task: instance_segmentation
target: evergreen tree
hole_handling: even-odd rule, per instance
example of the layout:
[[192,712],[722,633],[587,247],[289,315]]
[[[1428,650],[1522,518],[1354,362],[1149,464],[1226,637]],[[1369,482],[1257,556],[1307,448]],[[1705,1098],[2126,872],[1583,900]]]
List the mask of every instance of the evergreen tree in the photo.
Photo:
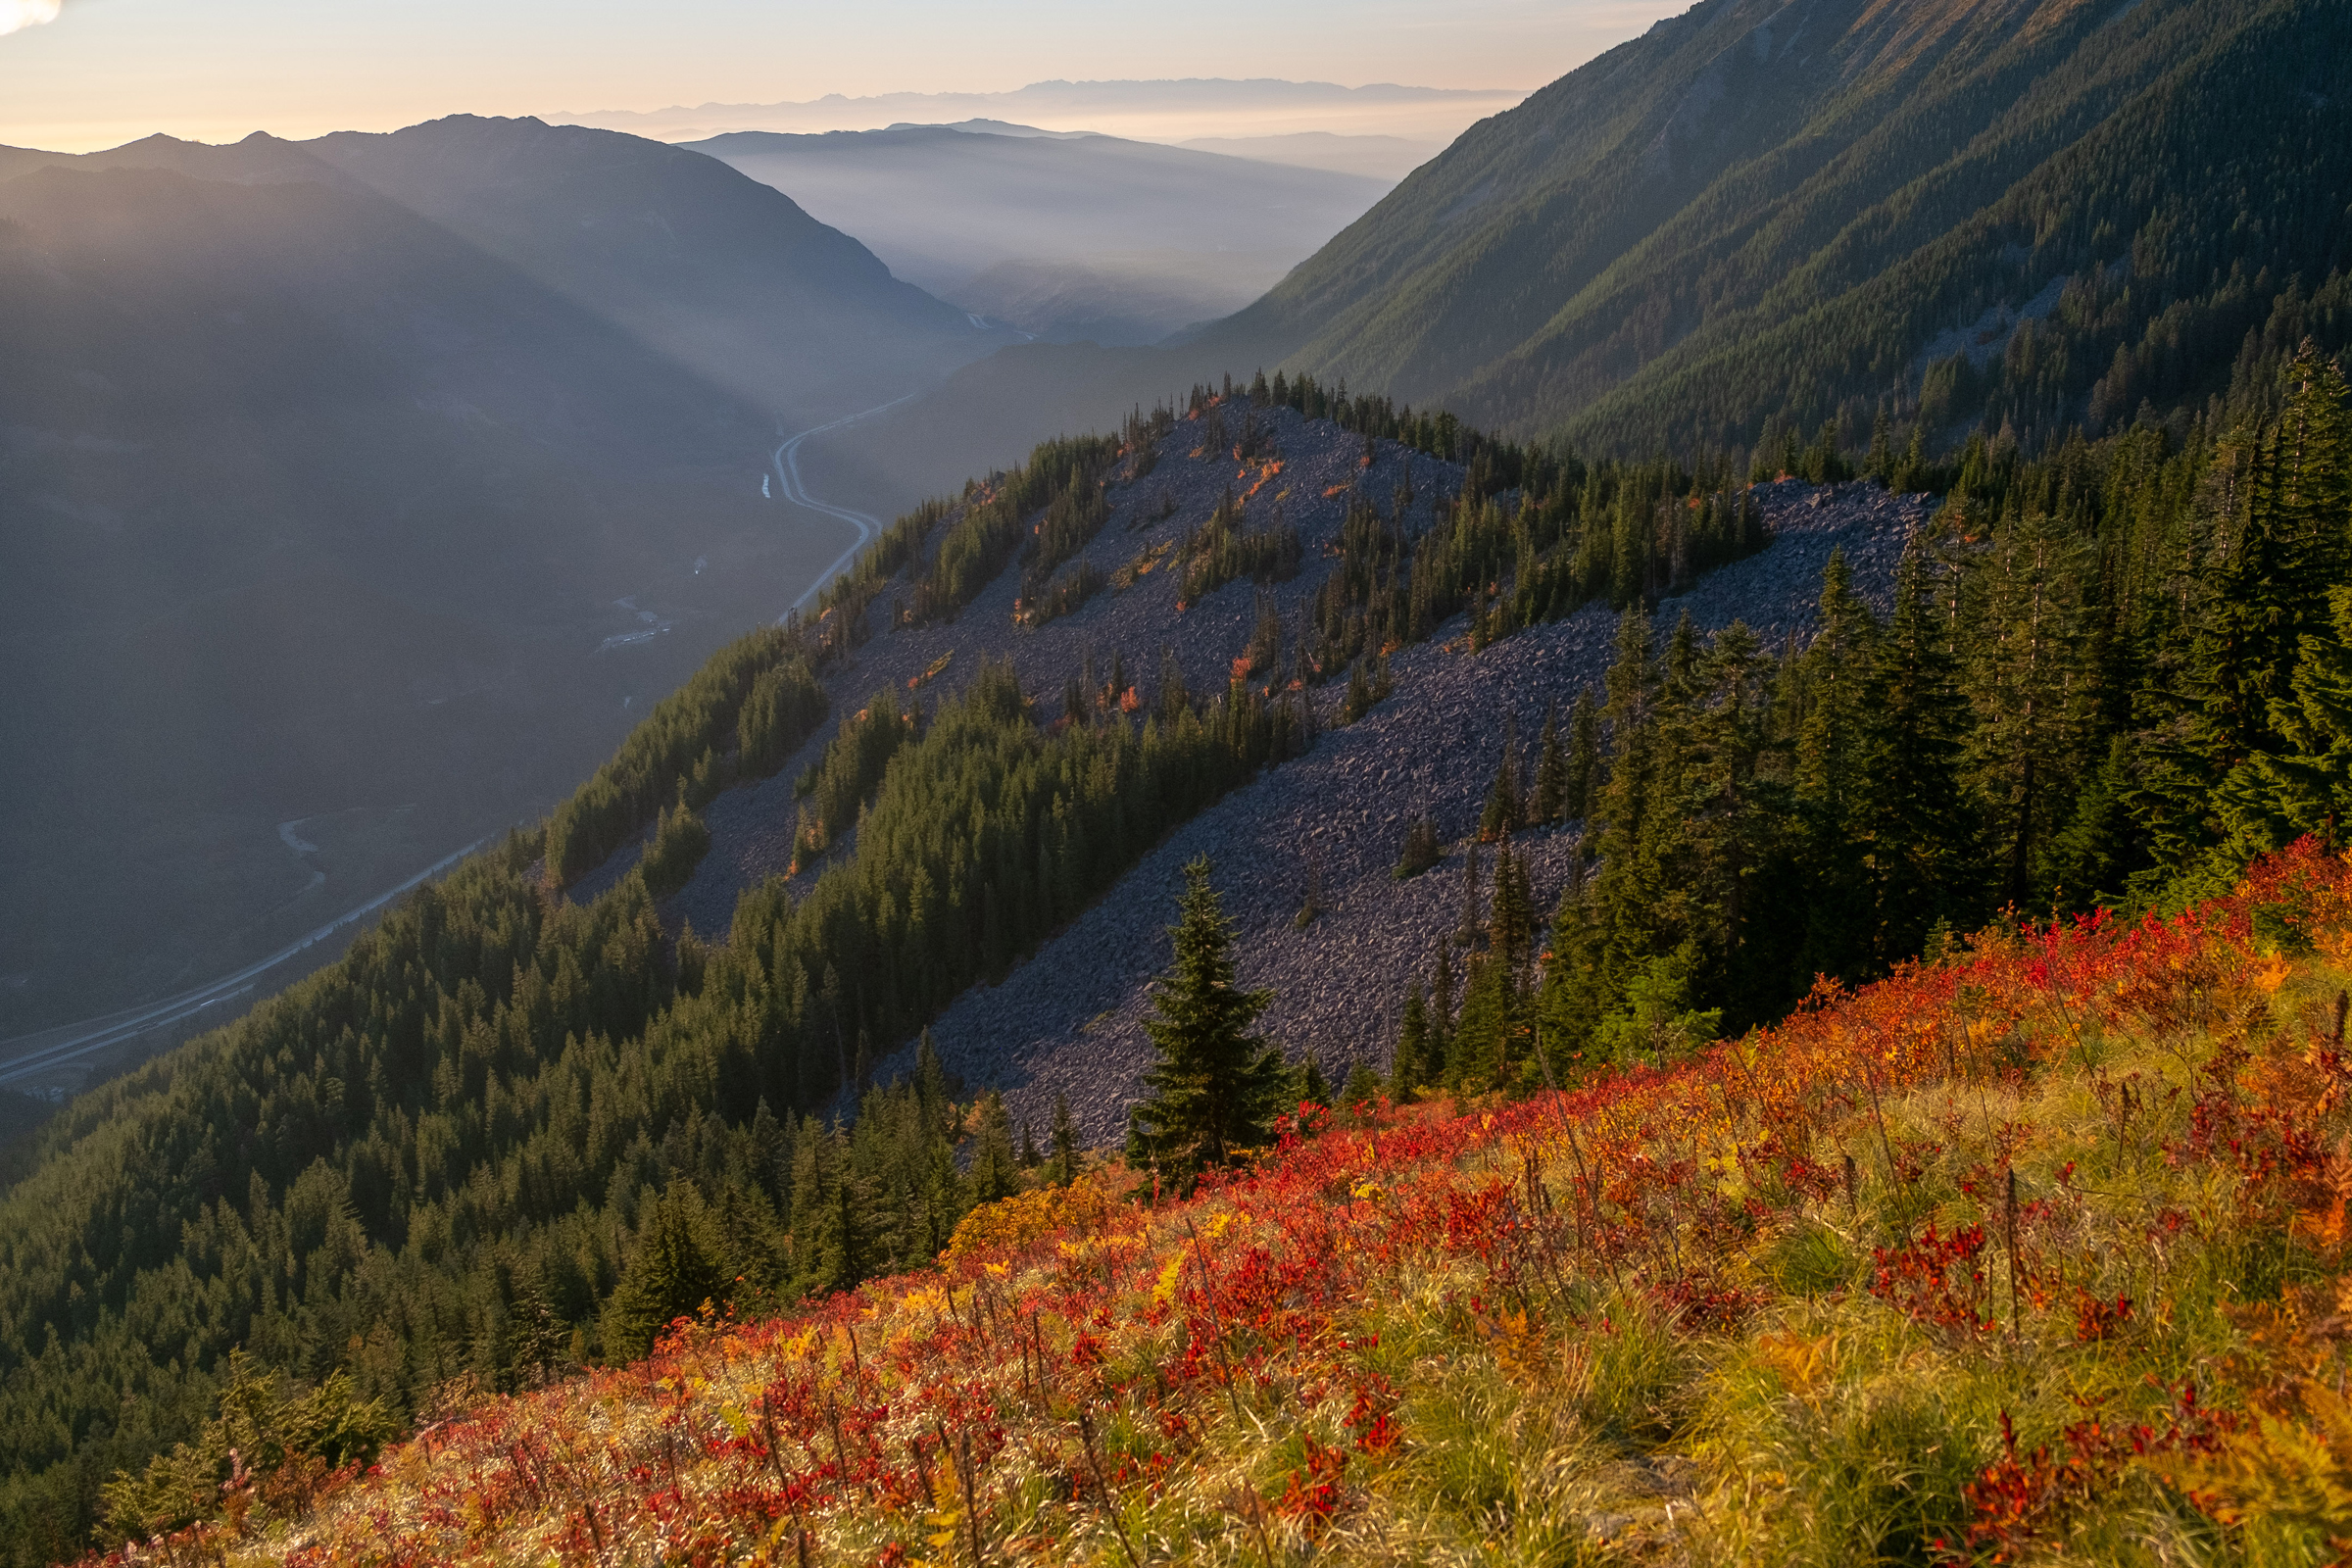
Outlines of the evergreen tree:
[[674,1318],[696,1314],[706,1302],[724,1298],[727,1284],[697,1194],[690,1183],[673,1183],[652,1205],[620,1284],[608,1306],[603,1327],[607,1358],[617,1361],[641,1358]]
[[1401,1100],[1434,1079],[1427,1004],[1422,986],[1416,981],[1408,988],[1395,1051],[1391,1076],[1396,1098]]
[[1230,956],[1231,925],[1210,879],[1211,867],[1204,856],[1187,865],[1172,966],[1152,990],[1155,1016],[1145,1022],[1159,1058],[1143,1077],[1150,1098],[1136,1109],[1143,1139],[1179,1177],[1226,1163],[1238,1150],[1260,1144],[1286,1072],[1279,1052],[1249,1032],[1272,999],[1270,991],[1238,989]]
[[1550,826],[1561,820],[1569,800],[1569,763],[1559,731],[1556,700],[1547,704],[1544,723],[1539,739],[1539,755],[1530,818],[1536,824]]
[[[2146,838],[2131,808],[2141,762],[2132,736],[2120,733],[2111,736],[2103,763],[2082,780],[2069,818],[2050,841],[2043,861],[2054,904],[2076,910],[2129,906],[2134,880],[2144,883],[2151,867],[2146,855]],[[1973,878],[1963,875],[1954,886],[1959,906],[1966,907]],[[1943,918],[1953,926],[1966,924],[1966,915],[1954,914]],[[1889,952],[1900,938],[1898,927],[1886,938]]]
[[1504,840],[1497,853],[1490,926],[1493,947],[1508,965],[1524,964],[1529,955],[1535,927],[1532,887],[1523,860],[1512,853],[1509,840]]
[[1972,651],[1962,673],[1972,715],[1963,772],[1989,837],[1980,852],[1992,869],[1996,902],[2028,907],[2037,903],[2036,872],[2046,845],[2072,812],[2071,791],[2096,717],[2089,696],[2085,634],[2080,607],[2086,566],[2082,541],[2055,519],[2039,512],[2006,516],[1974,575],[1971,601],[1964,610],[1964,645]]
[[1602,778],[1599,742],[1600,715],[1589,687],[1580,688],[1571,717],[1571,736],[1567,760],[1563,810],[1568,818],[1582,821],[1590,815],[1594,792]]
[[[1751,630],[1739,621],[1715,635],[1700,663],[1700,701],[1690,707],[1678,739],[1686,756],[1674,772],[1680,780],[1680,834],[1687,840],[1688,938],[1700,957],[1695,983],[1719,987],[1725,995],[1753,999],[1751,1015],[1767,1015],[1784,993],[1796,920],[1779,912],[1772,901],[1787,897],[1788,788],[1773,767],[1785,748],[1776,746],[1769,727],[1770,664]],[[1760,923],[1768,927],[1760,944],[1750,935]],[[1761,904],[1766,919],[1754,917]]]
[[1460,944],[1467,945],[1475,941],[1484,926],[1480,918],[1479,889],[1481,881],[1479,841],[1474,837],[1466,844],[1460,920],[1455,939]]
[[1051,1132],[1052,1158],[1050,1179],[1054,1185],[1067,1187],[1076,1180],[1080,1166],[1076,1125],[1065,1093],[1057,1089]]
[[1456,981],[1449,945],[1442,942],[1432,970],[1428,1010],[1429,1035],[1423,1082],[1433,1084],[1446,1080],[1456,998]]
[[2330,618],[2321,630],[2305,634],[2291,684],[2291,701],[2278,704],[2272,717],[2282,743],[2277,752],[2259,752],[2230,772],[2220,792],[2219,811],[2224,827],[2224,856],[2233,867],[2310,833],[2339,843],[2352,823],[2352,587],[2337,587],[2329,593]]
[[1925,448],[1925,421],[1914,419],[1903,455],[1895,464],[1889,481],[1890,488],[1898,494],[1914,494],[1926,487],[1928,466]]
[[2220,520],[2198,612],[2189,625],[2177,695],[2158,710],[2158,736],[2134,805],[2151,832],[2161,863],[2182,867],[2213,858],[2209,876],[2225,879],[2248,849],[2271,838],[2287,820],[2260,803],[2261,780],[2279,773],[2279,760],[2297,754],[2279,722],[2300,711],[2292,680],[2307,637],[2329,638],[2329,594],[2352,574],[2352,436],[2348,436],[2344,379],[2333,362],[2307,347],[2288,371],[2288,395],[2282,415],[2225,447],[2211,480]]
[[1332,1104],[1332,1095],[1317,1053],[1310,1049],[1297,1071],[1293,1093],[1298,1103],[1329,1108]]
[[1426,815],[1415,817],[1408,825],[1395,875],[1397,880],[1408,880],[1437,864],[1444,857],[1434,821]]
[[998,1201],[1021,1191],[1020,1164],[1013,1147],[1009,1117],[999,1093],[992,1089],[982,1096],[977,1108],[974,1151],[969,1178],[973,1203],[984,1204]]
[[1924,548],[1914,543],[1898,566],[1893,613],[1879,647],[1866,698],[1854,827],[1862,849],[1871,913],[1868,952],[1873,974],[1917,954],[1937,921],[1971,927],[1982,913],[1976,860],[1977,825],[1960,783],[1961,746],[1968,718],[1954,661],[1937,617]]
[[1613,749],[1606,784],[1597,791],[1591,816],[1598,825],[1599,871],[1590,885],[1583,916],[1568,933],[1568,962],[1561,966],[1562,984],[1575,987],[1576,996],[1557,998],[1564,1034],[1573,1043],[1583,1043],[1633,964],[1653,946],[1659,929],[1674,918],[1681,895],[1659,854],[1672,826],[1657,819],[1671,814],[1679,760],[1656,720],[1662,683],[1646,618],[1630,610],[1620,620],[1617,657],[1604,679],[1609,699],[1603,710]]
[[1487,797],[1481,821],[1480,838],[1490,840],[1507,837],[1524,825],[1514,717],[1506,711],[1503,719],[1501,752],[1495,775]]
[[1861,836],[1866,734],[1870,722],[1869,686],[1878,633],[1874,616],[1855,591],[1843,551],[1834,551],[1824,571],[1816,633],[1795,670],[1802,715],[1795,738],[1794,802],[1807,875],[1802,905],[1805,933],[1798,959],[1801,974],[1856,975],[1867,960],[1872,921]]

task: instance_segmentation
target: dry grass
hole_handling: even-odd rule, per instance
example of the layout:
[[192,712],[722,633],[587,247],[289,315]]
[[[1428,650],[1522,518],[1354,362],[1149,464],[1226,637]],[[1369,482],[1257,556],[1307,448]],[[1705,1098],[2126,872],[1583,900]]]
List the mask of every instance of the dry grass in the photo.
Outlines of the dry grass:
[[1296,1132],[1250,1171],[1179,1204],[1134,1201],[1106,1176],[1073,1199],[1024,1198],[983,1216],[932,1273],[876,1282],[785,1321],[684,1323],[652,1359],[524,1397],[487,1401],[407,1443],[298,1520],[266,1518],[150,1548],[186,1561],[585,1563],[2328,1563],[2352,1534],[2352,1417],[2342,1396],[2352,1127],[2336,1003],[2352,954],[2352,865],[2304,847],[2178,922],[2017,932],[1855,995],[1827,995],[1788,1023],[1663,1072],[1636,1070],[1525,1103],[1394,1108],[1366,1129]]

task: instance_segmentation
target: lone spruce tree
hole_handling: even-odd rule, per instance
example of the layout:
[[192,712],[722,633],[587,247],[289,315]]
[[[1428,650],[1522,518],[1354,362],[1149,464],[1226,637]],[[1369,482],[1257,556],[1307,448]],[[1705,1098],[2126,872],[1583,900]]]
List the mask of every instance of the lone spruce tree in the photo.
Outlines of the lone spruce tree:
[[1134,1153],[1155,1159],[1163,1172],[1184,1179],[1227,1161],[1237,1150],[1263,1142],[1276,1102],[1289,1077],[1279,1052],[1249,1032],[1272,999],[1270,990],[1240,991],[1230,956],[1231,927],[1210,878],[1211,865],[1204,856],[1186,866],[1187,885],[1179,900],[1180,919],[1173,928],[1175,962],[1153,991],[1156,1015],[1145,1024],[1161,1059],[1144,1075],[1150,1099],[1134,1108]]

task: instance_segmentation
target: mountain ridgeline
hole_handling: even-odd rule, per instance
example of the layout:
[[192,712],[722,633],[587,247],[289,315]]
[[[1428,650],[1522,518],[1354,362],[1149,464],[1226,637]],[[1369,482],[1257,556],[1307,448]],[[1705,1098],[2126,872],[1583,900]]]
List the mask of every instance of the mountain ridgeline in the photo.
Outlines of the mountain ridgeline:
[[788,194],[819,219],[860,238],[901,276],[963,307],[1055,341],[1142,344],[1243,308],[1385,194],[1394,182],[1099,135],[1041,135],[1017,126],[897,125],[888,129],[812,135],[737,132],[686,144]]
[[1475,421],[1513,433],[1561,432],[1589,450],[1771,441],[1767,422],[1838,420],[1854,443],[1880,408],[1926,416],[1939,436],[1983,422],[2045,444],[2076,423],[2098,431],[2226,392],[2239,345],[2277,311],[2322,298],[2337,334],[2352,242],[2352,17],[2325,0],[2148,0],[2125,7],[2082,0],[1706,0],[1472,129],[1253,307],[1214,330],[1238,346],[1415,401],[1441,401]]

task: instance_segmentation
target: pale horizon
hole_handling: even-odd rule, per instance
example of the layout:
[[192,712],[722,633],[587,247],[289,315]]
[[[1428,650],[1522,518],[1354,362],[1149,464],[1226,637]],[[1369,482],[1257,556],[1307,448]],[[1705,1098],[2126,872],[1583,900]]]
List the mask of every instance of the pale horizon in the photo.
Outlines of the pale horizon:
[[1056,0],[977,9],[937,0],[887,0],[854,10],[738,0],[690,0],[660,11],[604,0],[561,7],[552,0],[427,0],[389,12],[288,6],[280,0],[231,0],[198,9],[147,0],[0,0],[0,144],[64,152],[97,151],[158,133],[218,145],[260,131],[294,140],[340,130],[385,131],[453,114],[587,120],[690,108],[868,99],[897,94],[996,95],[1050,81],[1276,80],[1476,91],[1483,103],[1472,112],[1296,118],[1279,124],[1216,118],[1116,125],[1048,124],[1161,139],[1305,129],[1444,138],[1687,7],[1686,0],[1473,0],[1438,14],[1421,5],[1302,0],[1278,17],[1235,0],[1209,0],[1175,35],[1148,19]]

